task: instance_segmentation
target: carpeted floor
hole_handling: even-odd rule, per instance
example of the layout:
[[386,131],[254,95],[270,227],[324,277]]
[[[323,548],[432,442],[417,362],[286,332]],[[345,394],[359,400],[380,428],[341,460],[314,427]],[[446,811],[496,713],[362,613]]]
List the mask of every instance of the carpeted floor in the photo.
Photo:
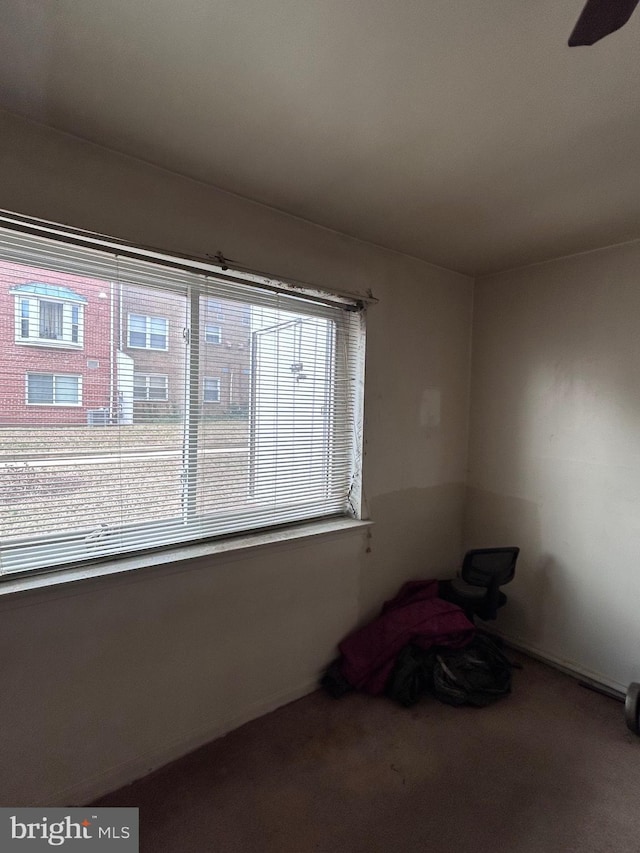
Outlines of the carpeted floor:
[[249,724],[152,775],[97,802],[101,806],[139,806],[142,852],[157,853],[381,853],[574,853],[636,853],[640,848],[640,739],[626,730],[621,703],[580,687],[573,679],[520,655],[525,669],[514,672],[513,695],[486,709],[456,709],[428,700],[408,711],[383,700],[353,694],[336,701],[318,692]]

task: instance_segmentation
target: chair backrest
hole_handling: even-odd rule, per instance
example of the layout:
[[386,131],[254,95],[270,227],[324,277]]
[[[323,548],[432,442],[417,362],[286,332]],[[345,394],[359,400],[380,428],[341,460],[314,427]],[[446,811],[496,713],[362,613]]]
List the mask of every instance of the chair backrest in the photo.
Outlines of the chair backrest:
[[519,547],[501,547],[470,550],[465,555],[461,571],[461,576],[464,581],[474,586],[487,587],[497,587],[505,584],[513,579],[515,572],[515,567],[519,551]]

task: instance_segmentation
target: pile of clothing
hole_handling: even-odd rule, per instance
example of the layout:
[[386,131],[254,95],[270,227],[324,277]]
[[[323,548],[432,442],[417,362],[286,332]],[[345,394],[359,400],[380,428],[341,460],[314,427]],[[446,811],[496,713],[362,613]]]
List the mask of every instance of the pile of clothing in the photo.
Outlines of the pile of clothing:
[[393,599],[385,603],[379,616],[373,621],[344,639],[339,645],[341,656],[328,667],[321,684],[336,699],[354,688],[374,695],[386,694],[407,707],[428,694],[454,705],[470,704],[483,706],[510,692],[512,663],[505,657],[496,641],[478,632],[461,608],[438,597],[438,580],[407,582]]

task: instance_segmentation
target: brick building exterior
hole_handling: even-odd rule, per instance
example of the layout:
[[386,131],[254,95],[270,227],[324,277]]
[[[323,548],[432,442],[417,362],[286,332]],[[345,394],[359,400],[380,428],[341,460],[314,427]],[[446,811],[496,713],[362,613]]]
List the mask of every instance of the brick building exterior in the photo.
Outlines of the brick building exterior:
[[117,284],[119,346],[121,351],[133,364],[133,405],[134,421],[181,416],[185,410],[185,392],[187,301],[183,295],[133,285]]
[[226,414],[243,414],[248,412],[250,395],[251,321],[251,310],[249,306],[240,302],[224,301],[203,297],[201,301],[200,333],[201,397],[203,415],[215,415],[216,405]]
[[3,388],[0,424],[87,424],[87,411],[109,409],[116,375],[112,372],[113,348],[110,338],[110,305],[103,281],[47,271],[2,261],[0,265],[0,374]]
[[[4,390],[0,424],[81,424],[96,425],[123,424],[183,416],[186,394],[188,303],[183,295],[125,283],[103,281],[0,261],[0,373]],[[204,417],[248,413],[250,390],[251,313],[248,305],[205,297],[200,298],[200,366],[199,401]]]

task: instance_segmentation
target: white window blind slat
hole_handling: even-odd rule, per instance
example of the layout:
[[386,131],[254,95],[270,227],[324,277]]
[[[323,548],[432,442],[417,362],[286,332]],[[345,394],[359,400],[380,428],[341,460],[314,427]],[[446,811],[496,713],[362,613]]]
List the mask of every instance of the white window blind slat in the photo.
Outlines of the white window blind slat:
[[359,307],[257,288],[250,282],[226,281],[208,273],[173,269],[145,258],[120,257],[114,253],[0,228],[0,365],[5,402],[0,419],[0,575],[46,570],[199,540],[356,512],[360,477],[364,323]]

